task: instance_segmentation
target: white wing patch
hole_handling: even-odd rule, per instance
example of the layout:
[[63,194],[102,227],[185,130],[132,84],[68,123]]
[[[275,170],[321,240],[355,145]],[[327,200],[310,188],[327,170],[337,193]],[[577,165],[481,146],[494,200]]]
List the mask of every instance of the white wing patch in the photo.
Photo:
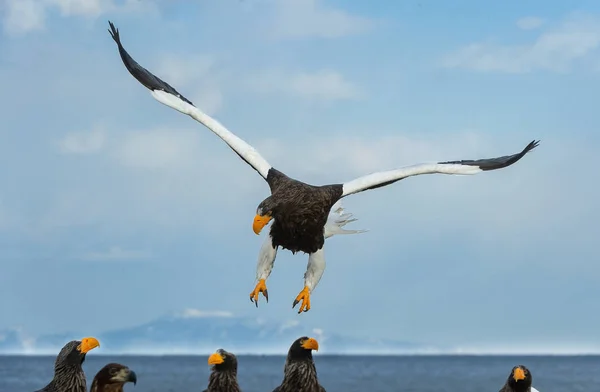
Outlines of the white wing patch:
[[539,392],[536,388],[532,387],[531,388],[531,392]]
[[223,140],[249,164],[257,170],[262,177],[266,179],[271,166],[253,147],[231,132],[220,123],[194,106],[169,93],[159,90],[152,90],[151,93],[154,98],[161,103],[193,118],[205,126]]
[[374,173],[364,176],[358,178],[343,184],[343,192],[342,197],[363,191],[373,187],[393,181],[397,181],[404,178],[417,175],[438,173],[443,174],[450,174],[469,175],[476,174],[482,171],[479,167],[470,165],[452,164],[424,163],[405,167],[398,169]]

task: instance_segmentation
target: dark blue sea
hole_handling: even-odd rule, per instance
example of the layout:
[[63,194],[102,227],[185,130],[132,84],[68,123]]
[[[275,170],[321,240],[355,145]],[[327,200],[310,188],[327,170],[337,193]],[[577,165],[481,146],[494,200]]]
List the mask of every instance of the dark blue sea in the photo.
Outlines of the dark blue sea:
[[[388,357],[334,356],[316,355],[315,360],[320,380],[328,392],[388,392],[392,391],[415,392],[498,392],[514,364],[523,364],[531,370],[536,388],[541,392],[579,392],[600,391],[600,356],[505,357],[501,356],[402,356]],[[124,392],[200,392],[206,387],[209,371],[206,356],[125,357],[89,355],[84,365],[89,387],[96,372],[108,362],[117,362],[128,366],[138,374],[138,385],[127,384]],[[54,357],[0,356],[0,392],[34,391],[44,386],[52,378]],[[239,356],[239,382],[243,392],[270,392],[281,382],[285,357],[276,356]]]

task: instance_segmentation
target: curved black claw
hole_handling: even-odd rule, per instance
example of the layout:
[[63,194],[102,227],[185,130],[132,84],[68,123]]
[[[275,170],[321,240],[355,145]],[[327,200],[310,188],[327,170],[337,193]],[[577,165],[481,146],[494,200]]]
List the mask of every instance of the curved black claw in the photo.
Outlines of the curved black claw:
[[250,301],[254,303],[257,308],[258,308],[258,304],[260,295],[261,292],[265,298],[267,303],[268,303],[268,292],[264,280],[261,280],[256,286],[254,290],[250,293]]
[[301,304],[298,311],[298,314],[308,311],[311,308],[310,303],[310,290],[305,285],[305,287],[298,295],[295,299],[293,303],[292,308],[295,308],[296,305],[301,302]]
[[[302,306],[298,309],[300,310],[296,313],[301,314],[302,312],[306,312],[309,310],[307,309],[301,309],[303,308]],[[297,300],[294,300],[292,307],[294,309],[297,304],[301,302]]]

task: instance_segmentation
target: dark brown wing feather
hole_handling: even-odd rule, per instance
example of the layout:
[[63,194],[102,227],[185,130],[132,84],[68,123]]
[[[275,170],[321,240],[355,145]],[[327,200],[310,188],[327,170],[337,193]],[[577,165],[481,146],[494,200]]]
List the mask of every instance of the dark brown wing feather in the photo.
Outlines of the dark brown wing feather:
[[121,44],[119,32],[112,22],[109,21],[110,28],[109,32],[116,43],[117,44],[120,56],[125,66],[132,76],[136,79],[143,85],[150,90],[162,90],[175,96],[192,105],[194,104],[182,95],[174,88],[167,83],[156,76],[136,62],[128,53]]
[[471,160],[463,160],[453,161],[439,162],[439,164],[458,164],[472,166],[477,166],[483,171],[495,170],[509,166],[517,162],[529,152],[533,149],[538,146],[539,142],[534,140],[527,145],[520,153],[494,158],[487,159]]
[[296,181],[291,181],[286,185],[278,188],[272,197],[277,200],[278,207],[273,216],[274,220],[270,232],[274,246],[280,246],[293,252],[313,253],[322,248],[324,244],[324,229],[331,207],[340,199],[342,192],[342,185],[329,185],[318,187],[313,186]]

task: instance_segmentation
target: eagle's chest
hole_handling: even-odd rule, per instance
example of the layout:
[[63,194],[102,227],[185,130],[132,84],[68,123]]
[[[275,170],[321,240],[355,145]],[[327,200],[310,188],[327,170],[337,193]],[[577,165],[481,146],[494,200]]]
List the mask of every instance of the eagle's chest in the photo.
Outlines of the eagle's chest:
[[303,250],[304,246],[302,244],[320,242],[320,238],[324,238],[324,223],[317,219],[308,217],[296,217],[296,219],[279,219],[275,218],[271,230],[271,234],[275,246],[282,246],[293,251],[295,247],[300,247],[296,250]]
[[293,369],[286,369],[284,379],[280,388],[280,392],[320,392],[320,387],[314,366],[310,366],[307,364],[304,363],[295,365]]
[[315,214],[313,209],[311,214],[301,210],[289,210],[284,214],[274,217],[270,233],[275,247],[280,246],[293,252],[301,251],[307,253],[314,253],[324,245],[324,226],[326,222],[327,213],[322,214]]
[[279,205],[273,213],[273,222],[270,233],[275,247],[280,246],[293,252],[301,251],[307,253],[313,253],[322,248],[324,241],[324,228],[330,210],[334,202],[331,192],[325,187],[316,187],[301,183],[294,183],[287,187],[281,187],[271,196],[279,201]]

